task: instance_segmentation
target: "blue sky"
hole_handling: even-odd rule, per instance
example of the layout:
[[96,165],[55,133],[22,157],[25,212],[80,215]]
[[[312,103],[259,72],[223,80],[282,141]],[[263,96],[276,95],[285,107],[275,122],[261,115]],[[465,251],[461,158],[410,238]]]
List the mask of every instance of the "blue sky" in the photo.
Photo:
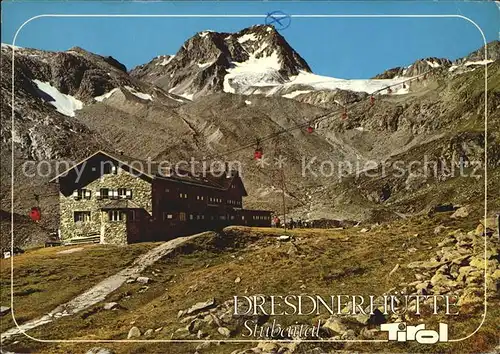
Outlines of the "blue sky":
[[[473,24],[458,18],[380,18],[364,19],[342,18],[292,18],[291,26],[280,32],[309,64],[315,73],[342,78],[367,78],[395,66],[408,65],[417,59],[432,56],[454,59],[461,57],[482,46],[482,37]],[[41,1],[17,1],[2,1],[2,42],[12,43],[14,34],[22,23],[33,16],[43,14],[243,14],[261,15],[278,10],[292,15],[309,14],[457,14],[469,17],[481,27],[488,41],[499,39],[500,11],[494,2],[410,1],[356,1],[346,2],[308,1],[280,2],[276,1],[214,2],[133,2],[111,1],[104,2],[88,1],[71,2]],[[128,69],[147,62],[157,55],[176,53],[184,41],[197,32],[207,29],[218,31],[233,32],[252,25],[264,23],[264,18],[54,18],[44,18],[34,19],[20,31],[16,42],[18,46],[60,51],[77,46],[102,55],[111,55],[126,65]]]

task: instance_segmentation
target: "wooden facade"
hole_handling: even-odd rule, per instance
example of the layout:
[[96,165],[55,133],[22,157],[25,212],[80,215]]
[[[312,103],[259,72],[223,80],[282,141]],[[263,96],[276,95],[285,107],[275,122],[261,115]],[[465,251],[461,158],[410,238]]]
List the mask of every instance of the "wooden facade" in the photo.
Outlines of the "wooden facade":
[[208,172],[189,173],[184,171],[161,170],[159,166],[153,163],[128,158],[122,155],[100,151],[51,180],[59,183],[60,197],[60,232],[63,243],[77,239],[97,237],[101,243],[125,244],[138,242],[164,240],[208,230],[217,230],[230,225],[263,226],[271,226],[271,211],[243,209],[243,199],[247,194],[243,183],[237,171],[220,171],[215,174]]

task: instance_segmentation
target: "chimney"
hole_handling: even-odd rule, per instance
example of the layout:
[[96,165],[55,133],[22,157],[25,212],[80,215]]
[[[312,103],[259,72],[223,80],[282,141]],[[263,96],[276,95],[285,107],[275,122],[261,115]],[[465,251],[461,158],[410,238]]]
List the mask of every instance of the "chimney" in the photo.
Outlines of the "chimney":
[[231,178],[233,174],[233,171],[230,169],[229,164],[226,160],[225,165],[225,171],[224,169],[226,176],[226,178]]

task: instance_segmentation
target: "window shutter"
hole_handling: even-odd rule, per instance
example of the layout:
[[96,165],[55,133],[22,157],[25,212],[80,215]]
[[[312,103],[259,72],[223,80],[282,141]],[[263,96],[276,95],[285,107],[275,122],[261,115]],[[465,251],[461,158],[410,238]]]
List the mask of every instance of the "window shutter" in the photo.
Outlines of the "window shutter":
[[96,197],[97,199],[101,199],[101,192],[100,191],[96,191]]
[[91,197],[91,191],[89,190],[85,190],[85,198],[90,199]]
[[126,190],[126,197],[127,199],[131,199],[132,197],[132,191],[130,190]]
[[78,198],[78,190],[75,190],[72,195],[75,199]]

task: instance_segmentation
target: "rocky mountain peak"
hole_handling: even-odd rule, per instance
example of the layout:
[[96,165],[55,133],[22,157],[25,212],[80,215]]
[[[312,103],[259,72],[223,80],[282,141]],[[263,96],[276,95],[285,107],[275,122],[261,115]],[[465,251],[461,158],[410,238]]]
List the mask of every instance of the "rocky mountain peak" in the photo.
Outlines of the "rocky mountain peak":
[[487,64],[500,59],[500,41],[496,40],[487,44],[488,57],[485,61],[485,48],[484,46],[476,50],[464,57],[454,61],[444,58],[431,57],[418,60],[406,67],[397,67],[389,69],[380,74],[376,75],[373,79],[391,79],[395,77],[410,77],[420,75],[432,69],[444,68],[452,72],[463,72],[475,67],[475,66]]
[[153,83],[170,92],[190,98],[220,91],[234,92],[235,88],[231,86],[229,75],[232,71],[243,75],[243,80],[258,81],[262,83],[269,83],[282,82],[291,76],[297,75],[301,71],[311,72],[311,70],[305,61],[272,26],[262,25],[256,25],[234,33],[205,31],[200,32],[188,39],[174,56],[161,56],[154,59],[149,63],[133,69],[130,73],[133,77]]
[[428,72],[433,69],[443,68],[447,68],[451,67],[452,63],[449,59],[433,57],[429,57],[417,60],[410,65],[406,67],[398,67],[389,69],[378,75],[373,78],[376,79],[391,79],[397,77],[411,77],[420,75]]
[[[483,61],[485,58],[485,48],[484,46],[474,51],[465,57],[459,59],[454,62],[457,64],[462,64],[468,62],[474,62]],[[491,61],[495,61],[500,59],[500,41],[498,40],[487,43],[487,60]]]

